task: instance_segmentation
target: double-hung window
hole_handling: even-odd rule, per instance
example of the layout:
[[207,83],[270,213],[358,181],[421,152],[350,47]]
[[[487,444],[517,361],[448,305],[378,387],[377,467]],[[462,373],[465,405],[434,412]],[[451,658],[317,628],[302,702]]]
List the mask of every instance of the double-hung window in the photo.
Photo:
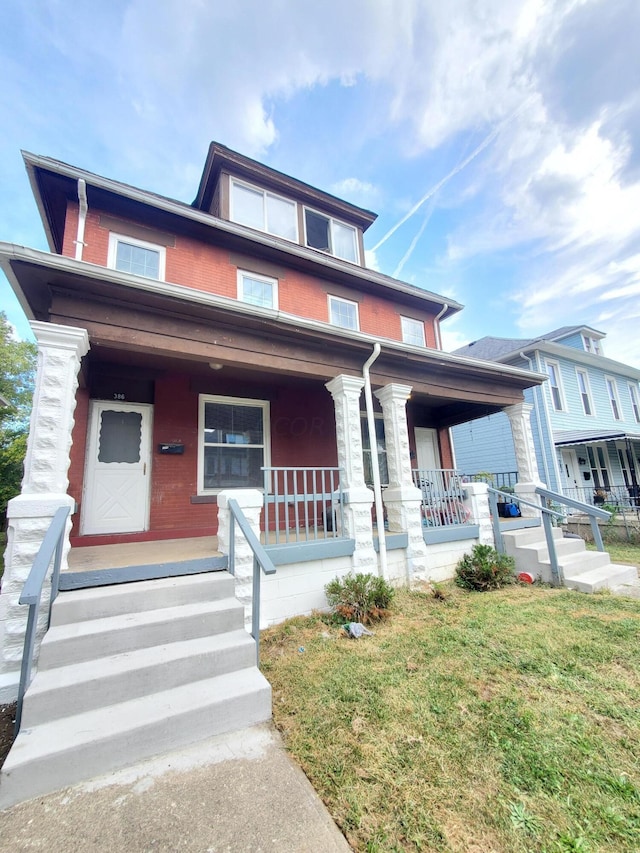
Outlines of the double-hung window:
[[605,383],[610,403],[613,416],[615,420],[622,420],[621,409],[618,395],[618,391],[616,381],[613,377],[605,377]]
[[588,352],[599,355],[602,353],[601,348],[599,340],[583,334],[584,349]]
[[282,197],[257,187],[231,180],[231,201],[230,216],[231,220],[240,224],[278,236],[294,242],[298,242],[297,208],[296,204]]
[[306,245],[333,255],[339,258],[356,263],[358,262],[358,246],[356,228],[310,209],[305,208],[304,215]]
[[329,314],[329,322],[334,325],[353,330],[358,332],[359,328],[358,305],[354,302],[334,296],[328,296]]
[[633,384],[628,384],[631,406],[634,418],[636,423],[640,423],[640,408],[638,394],[638,389],[637,385]]
[[198,490],[200,494],[214,494],[225,488],[263,488],[262,466],[269,466],[269,401],[206,395],[201,395],[199,405],[199,433]]
[[588,376],[586,371],[580,370],[576,370],[577,378],[578,388],[582,402],[584,414],[590,417],[593,413],[593,407],[591,399]]
[[425,336],[424,323],[415,319],[402,316],[401,321],[402,339],[404,343],[412,345],[425,347]]
[[560,366],[557,362],[547,361],[546,363],[547,373],[549,377],[549,386],[553,407],[555,411],[564,411],[565,407],[563,398],[561,382]]
[[[377,452],[379,464],[380,482],[382,486],[388,485],[389,481],[385,436],[384,421],[382,415],[374,415],[375,431],[375,445]],[[364,480],[367,485],[373,485],[373,457],[366,413],[361,413],[361,433],[363,448]]]
[[165,264],[166,250],[164,246],[160,246],[134,238],[112,232],[109,236],[108,266],[119,271],[154,279],[165,280]]
[[260,275],[239,270],[238,273],[238,300],[260,307],[278,309],[278,280]]

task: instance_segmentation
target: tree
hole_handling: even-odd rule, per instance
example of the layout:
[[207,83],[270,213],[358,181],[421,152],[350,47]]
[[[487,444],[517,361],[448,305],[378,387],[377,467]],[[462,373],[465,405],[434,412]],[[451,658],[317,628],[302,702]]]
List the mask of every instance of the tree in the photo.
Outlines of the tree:
[[15,340],[12,328],[4,312],[0,312],[0,402],[0,518],[4,519],[8,501],[20,491],[33,391],[37,348],[34,343]]

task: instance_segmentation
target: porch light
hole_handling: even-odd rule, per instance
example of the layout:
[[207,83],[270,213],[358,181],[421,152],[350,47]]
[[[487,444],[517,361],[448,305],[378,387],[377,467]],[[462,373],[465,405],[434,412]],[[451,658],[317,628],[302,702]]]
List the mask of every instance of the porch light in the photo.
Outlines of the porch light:
[[223,364],[215,362],[209,362],[209,367],[213,370],[217,371],[223,368]]

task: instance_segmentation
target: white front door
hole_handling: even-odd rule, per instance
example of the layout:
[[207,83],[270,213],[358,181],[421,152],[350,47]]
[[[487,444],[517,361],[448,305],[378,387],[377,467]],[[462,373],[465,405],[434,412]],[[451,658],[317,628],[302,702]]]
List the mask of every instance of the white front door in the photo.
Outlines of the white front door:
[[441,468],[437,430],[428,428],[421,428],[415,427],[415,435],[417,464],[418,470],[435,470]]
[[582,500],[580,494],[575,491],[580,485],[580,471],[577,460],[575,450],[571,449],[561,449],[562,465],[562,475],[564,491],[567,497]]
[[148,405],[94,401],[91,405],[81,521],[81,533],[88,534],[127,533],[145,531],[148,527],[152,406]]

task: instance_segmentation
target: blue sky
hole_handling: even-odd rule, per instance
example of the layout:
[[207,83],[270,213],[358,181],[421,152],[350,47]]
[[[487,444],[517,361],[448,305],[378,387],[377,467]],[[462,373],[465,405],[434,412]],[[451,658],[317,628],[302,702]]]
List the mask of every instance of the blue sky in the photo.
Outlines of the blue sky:
[[[21,160],[20,149],[51,156],[118,180],[188,202],[194,198],[209,141],[214,139],[285,172],[378,212],[379,217],[365,237],[371,264],[386,273],[453,298],[467,308],[442,326],[445,350],[487,335],[531,337],[565,324],[584,323],[606,332],[605,354],[640,368],[640,4],[635,0],[455,0],[186,0],[3,0],[0,43],[0,241],[46,249],[44,234]],[[0,272],[0,304],[22,337],[30,328]]]

